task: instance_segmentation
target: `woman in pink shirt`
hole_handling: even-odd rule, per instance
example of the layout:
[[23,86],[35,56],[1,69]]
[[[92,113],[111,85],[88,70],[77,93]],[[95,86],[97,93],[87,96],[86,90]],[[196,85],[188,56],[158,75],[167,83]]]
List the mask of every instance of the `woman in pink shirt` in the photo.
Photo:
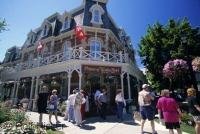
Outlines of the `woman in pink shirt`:
[[158,101],[157,105],[158,111],[159,114],[163,113],[165,124],[166,128],[169,129],[169,134],[174,134],[173,128],[174,129],[176,129],[178,133],[179,134],[181,134],[182,133],[180,127],[179,119],[181,112],[179,108],[177,103],[176,102],[173,98],[169,97],[170,93],[169,95],[169,90],[165,89],[161,92],[163,93],[163,97],[161,97]]

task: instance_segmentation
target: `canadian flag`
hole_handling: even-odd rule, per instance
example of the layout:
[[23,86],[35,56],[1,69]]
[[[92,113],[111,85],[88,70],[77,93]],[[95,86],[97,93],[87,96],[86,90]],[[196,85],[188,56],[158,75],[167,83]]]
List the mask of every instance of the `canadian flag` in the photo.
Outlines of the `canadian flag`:
[[37,52],[41,52],[42,48],[43,50],[43,45],[41,41],[39,41],[38,44],[37,48]]
[[83,30],[80,26],[76,26],[75,31],[76,38],[77,38],[82,41],[83,40],[87,37],[86,36]]

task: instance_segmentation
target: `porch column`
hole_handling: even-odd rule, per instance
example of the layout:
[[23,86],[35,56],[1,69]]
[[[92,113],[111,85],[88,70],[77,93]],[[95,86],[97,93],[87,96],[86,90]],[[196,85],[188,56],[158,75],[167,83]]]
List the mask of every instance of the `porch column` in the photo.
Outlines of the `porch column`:
[[79,53],[80,51],[79,59],[82,59],[83,55],[83,47],[79,47]]
[[[124,62],[123,61],[122,55],[122,51],[119,51],[120,60],[119,58],[120,63]],[[117,60],[118,60],[118,59],[117,58]]]
[[109,34],[107,30],[106,32],[106,40],[105,44],[106,48],[106,51],[108,51],[108,46],[109,42],[108,44],[109,38],[108,34]]
[[71,85],[71,73],[69,73],[68,76],[68,95],[69,97],[70,93],[71,87],[70,89]]
[[130,82],[130,76],[131,75],[127,74],[127,78],[128,86],[128,93],[129,101],[131,99],[131,95]]
[[50,52],[52,54],[53,54],[54,44],[54,38],[51,43]]
[[122,93],[124,96],[124,87],[123,83],[124,73],[123,73],[120,75],[121,79],[121,85]]
[[36,84],[34,96],[33,102],[33,106],[32,111],[36,111],[37,107],[37,101],[38,91],[39,77],[41,76],[37,76],[36,79]]
[[15,95],[14,99],[15,97],[14,104],[15,106],[17,103],[18,96],[18,92],[20,84],[19,80],[18,82],[17,80],[17,87],[14,97]]
[[79,73],[79,90],[81,90],[82,78],[82,73]]
[[31,89],[29,101],[28,108],[30,111],[33,103],[33,99],[32,101],[33,97],[34,83],[35,77],[33,75],[31,82]]
[[15,94],[17,82],[17,80],[15,80],[14,83],[14,85],[11,96],[12,102],[12,104],[14,104]]

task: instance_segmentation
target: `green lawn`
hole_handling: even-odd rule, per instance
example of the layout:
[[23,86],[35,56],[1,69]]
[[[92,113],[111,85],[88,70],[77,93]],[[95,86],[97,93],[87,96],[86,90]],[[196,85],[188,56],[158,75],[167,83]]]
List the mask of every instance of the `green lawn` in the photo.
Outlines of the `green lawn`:
[[47,134],[64,134],[64,132],[56,131],[51,130],[47,130]]
[[[194,127],[188,125],[184,123],[182,123],[181,126],[181,130],[184,132],[191,134],[195,134],[195,132]],[[159,120],[157,119],[154,120],[157,122],[159,122]]]
[[184,132],[191,134],[195,134],[195,132],[194,127],[187,125],[183,123],[181,125],[181,130]]

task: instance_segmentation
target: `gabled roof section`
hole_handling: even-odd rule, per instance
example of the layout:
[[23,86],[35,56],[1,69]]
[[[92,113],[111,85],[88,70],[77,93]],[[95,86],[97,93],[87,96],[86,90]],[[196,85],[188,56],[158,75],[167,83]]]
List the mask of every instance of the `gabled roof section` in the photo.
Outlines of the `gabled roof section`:
[[56,13],[53,14],[47,18],[45,19],[47,20],[51,23],[58,19],[60,19],[61,15],[60,14],[56,12]]

